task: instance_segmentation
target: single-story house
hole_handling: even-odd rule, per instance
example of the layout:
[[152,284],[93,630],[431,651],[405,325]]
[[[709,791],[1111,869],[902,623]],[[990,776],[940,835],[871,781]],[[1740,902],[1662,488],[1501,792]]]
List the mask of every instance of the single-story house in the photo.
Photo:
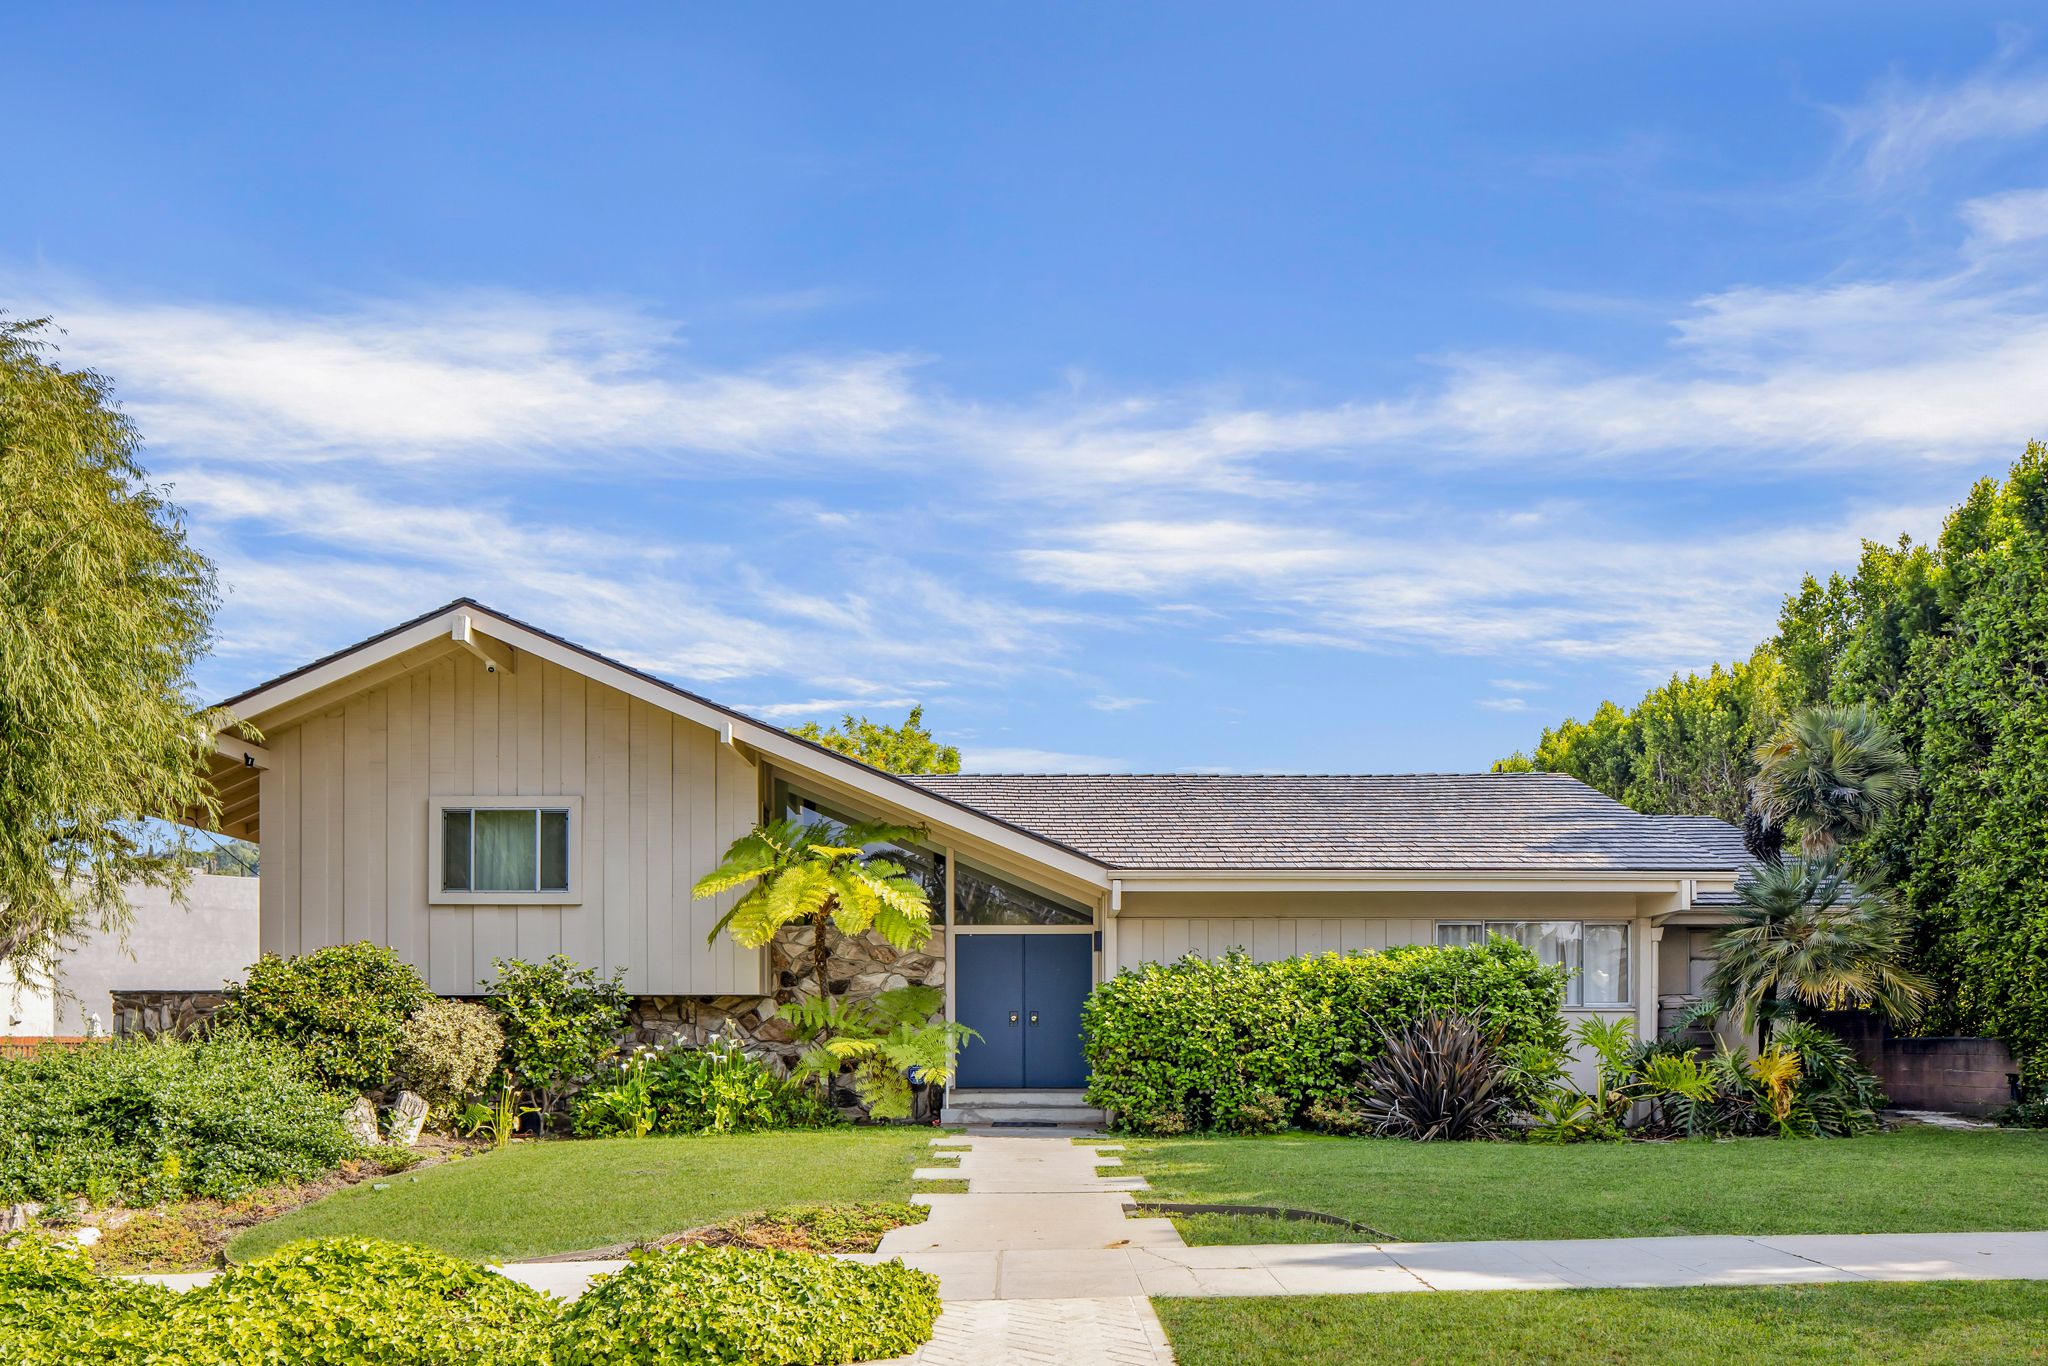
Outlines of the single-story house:
[[879,771],[465,598],[227,700],[262,742],[221,735],[213,769],[226,833],[261,843],[260,947],[284,955],[365,939],[391,946],[443,994],[475,993],[496,959],[560,954],[624,977],[649,1032],[705,1033],[722,1026],[774,1042],[763,1008],[776,993],[801,988],[809,959],[803,930],[755,952],[706,936],[732,899],[693,901],[689,889],[757,821],[797,809],[918,824],[930,833],[911,859],[942,913],[922,951],[833,939],[834,989],[868,994],[913,980],[944,986],[947,1011],[986,1041],[963,1050],[957,1090],[1068,1091],[1085,1082],[1077,1014],[1092,985],[1126,967],[1240,947],[1259,959],[1414,943],[1466,943],[1500,931],[1572,970],[1571,1012],[1631,1016],[1653,1031],[1661,1000],[1697,991],[1702,928],[1723,918],[1706,903],[1731,889],[1745,859],[1738,831],[1722,822],[1644,817],[1569,777],[1553,774],[1284,775],[968,775],[904,778]]

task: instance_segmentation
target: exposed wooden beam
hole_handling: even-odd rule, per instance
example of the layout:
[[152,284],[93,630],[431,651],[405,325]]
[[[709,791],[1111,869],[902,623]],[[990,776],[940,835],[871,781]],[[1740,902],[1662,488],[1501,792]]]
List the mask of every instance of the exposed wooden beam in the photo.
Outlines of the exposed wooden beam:
[[457,645],[474,655],[483,662],[488,672],[514,673],[515,654],[511,647],[500,641],[481,633],[476,627],[471,617],[466,613],[458,616],[451,628],[450,637]]
[[272,756],[266,748],[227,733],[216,736],[216,750],[219,755],[246,768],[264,770],[272,765]]

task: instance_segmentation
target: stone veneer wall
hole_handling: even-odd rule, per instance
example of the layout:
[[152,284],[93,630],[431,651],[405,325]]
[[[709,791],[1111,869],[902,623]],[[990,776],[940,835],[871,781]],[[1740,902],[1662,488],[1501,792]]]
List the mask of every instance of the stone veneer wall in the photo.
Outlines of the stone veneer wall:
[[225,1003],[225,995],[219,990],[128,989],[111,991],[112,1033],[118,1036],[153,1037],[166,1034],[179,1035],[195,1032]]
[[[807,926],[785,930],[770,945],[770,975],[777,988],[771,996],[637,996],[632,999],[622,1043],[626,1046],[674,1041],[686,1046],[701,1046],[715,1034],[737,1039],[750,1051],[770,1058],[786,1069],[798,1052],[787,1024],[771,1016],[777,1001],[814,994],[811,958],[812,930]],[[942,988],[945,982],[944,929],[939,926],[923,950],[898,950],[873,934],[849,938],[834,929],[827,929],[829,986],[833,995],[852,1000],[866,999],[914,983]],[[113,992],[113,1032],[119,1035],[183,1034],[198,1030],[226,1001],[221,991],[135,990]]]

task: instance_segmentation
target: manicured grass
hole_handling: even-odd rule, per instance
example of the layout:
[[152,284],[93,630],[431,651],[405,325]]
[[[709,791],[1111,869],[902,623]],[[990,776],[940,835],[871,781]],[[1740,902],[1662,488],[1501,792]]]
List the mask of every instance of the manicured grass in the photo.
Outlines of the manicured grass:
[[385,1191],[358,1185],[238,1236],[227,1248],[233,1260],[248,1260],[295,1238],[361,1234],[417,1244],[476,1259],[514,1259],[581,1250],[687,1230],[746,1213],[790,1205],[908,1200],[914,1188],[909,1174],[928,1154],[932,1130],[904,1127],[676,1138],[565,1140],[525,1143],[419,1172],[392,1176]]
[[2048,1282],[1955,1282],[1626,1290],[1425,1293],[1226,1299],[1155,1299],[1181,1366],[1349,1366],[1361,1362],[1556,1363],[1895,1363],[2048,1361]]
[[[1310,1136],[1128,1140],[1124,1162],[1151,1181],[1151,1199],[1286,1206],[1334,1214],[1375,1227],[1400,1241],[1734,1234],[2048,1229],[2048,1131],[1954,1131],[1913,1127],[1859,1139],[1733,1141],[1550,1147],[1511,1143],[1417,1143]],[[1277,1219],[1188,1219],[1182,1226],[1190,1242],[1306,1242],[1329,1237]]]

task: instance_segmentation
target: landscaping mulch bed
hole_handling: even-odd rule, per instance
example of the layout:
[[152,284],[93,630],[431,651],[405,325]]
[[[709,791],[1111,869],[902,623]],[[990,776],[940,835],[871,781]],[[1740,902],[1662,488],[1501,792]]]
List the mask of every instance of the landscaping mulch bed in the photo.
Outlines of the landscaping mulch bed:
[[97,1269],[109,1274],[203,1270],[227,1265],[224,1247],[236,1233],[312,1203],[344,1188],[368,1182],[409,1179],[411,1172],[464,1157],[486,1144],[446,1136],[424,1134],[415,1148],[381,1147],[362,1159],[351,1159],[318,1180],[302,1184],[261,1189],[232,1201],[197,1199],[144,1208],[106,1207],[86,1210],[55,1228],[99,1227],[101,1241],[87,1249]]
[[639,1242],[625,1243],[530,1259],[545,1262],[621,1259],[636,1251],[691,1245],[747,1247],[827,1253],[874,1252],[883,1236],[892,1229],[924,1222],[930,1212],[926,1206],[893,1202],[874,1202],[858,1204],[794,1207],[741,1216],[710,1225]]

